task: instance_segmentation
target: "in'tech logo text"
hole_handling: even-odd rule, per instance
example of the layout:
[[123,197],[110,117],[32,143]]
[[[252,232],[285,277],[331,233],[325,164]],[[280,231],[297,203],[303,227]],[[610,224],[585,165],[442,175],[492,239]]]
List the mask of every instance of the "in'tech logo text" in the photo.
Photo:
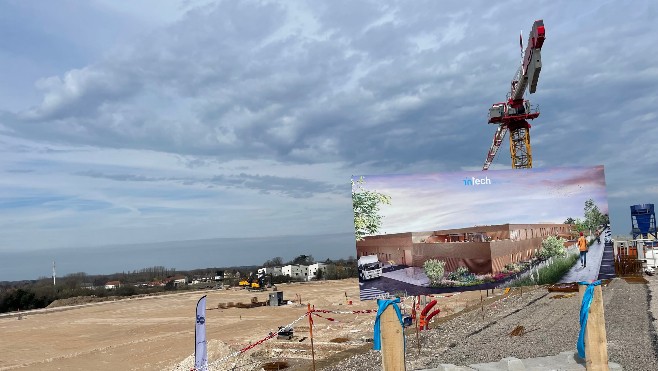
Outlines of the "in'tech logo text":
[[477,178],[473,177],[469,180],[468,178],[463,180],[465,186],[484,185],[488,184],[492,184],[490,179],[486,176],[483,178]]

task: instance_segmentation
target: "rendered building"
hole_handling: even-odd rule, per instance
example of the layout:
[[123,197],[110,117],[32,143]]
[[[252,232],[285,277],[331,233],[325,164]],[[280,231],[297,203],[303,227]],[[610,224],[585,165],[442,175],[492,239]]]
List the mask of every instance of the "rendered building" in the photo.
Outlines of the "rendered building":
[[477,274],[498,273],[508,264],[527,260],[533,257],[541,248],[541,241],[551,235],[566,238],[571,237],[571,224],[503,224],[424,232],[410,232],[366,237],[357,243],[357,257],[368,255],[377,255],[380,261],[419,267],[428,259],[439,259],[446,262],[445,272],[455,271],[460,266],[465,266],[472,272]]

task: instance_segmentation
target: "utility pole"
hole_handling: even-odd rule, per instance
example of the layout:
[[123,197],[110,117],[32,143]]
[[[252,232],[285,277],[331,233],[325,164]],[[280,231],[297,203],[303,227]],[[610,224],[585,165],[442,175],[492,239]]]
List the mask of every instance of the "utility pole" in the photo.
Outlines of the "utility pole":
[[53,286],[56,286],[56,276],[55,261],[53,261],[53,271],[52,275],[53,279]]

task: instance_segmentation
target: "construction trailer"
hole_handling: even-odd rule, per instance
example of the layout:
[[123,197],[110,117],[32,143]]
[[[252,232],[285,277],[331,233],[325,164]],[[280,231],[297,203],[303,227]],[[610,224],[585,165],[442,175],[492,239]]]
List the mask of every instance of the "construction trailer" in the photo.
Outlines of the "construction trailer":
[[278,306],[282,305],[284,301],[283,298],[283,292],[281,291],[277,291],[269,293],[269,306]]

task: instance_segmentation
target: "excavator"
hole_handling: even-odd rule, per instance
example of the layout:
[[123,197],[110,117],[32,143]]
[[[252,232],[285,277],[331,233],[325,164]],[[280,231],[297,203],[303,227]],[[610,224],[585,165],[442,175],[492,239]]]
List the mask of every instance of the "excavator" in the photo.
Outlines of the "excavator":
[[264,276],[257,276],[252,274],[247,278],[243,279],[239,281],[239,287],[244,288],[251,291],[264,291],[265,287]]

